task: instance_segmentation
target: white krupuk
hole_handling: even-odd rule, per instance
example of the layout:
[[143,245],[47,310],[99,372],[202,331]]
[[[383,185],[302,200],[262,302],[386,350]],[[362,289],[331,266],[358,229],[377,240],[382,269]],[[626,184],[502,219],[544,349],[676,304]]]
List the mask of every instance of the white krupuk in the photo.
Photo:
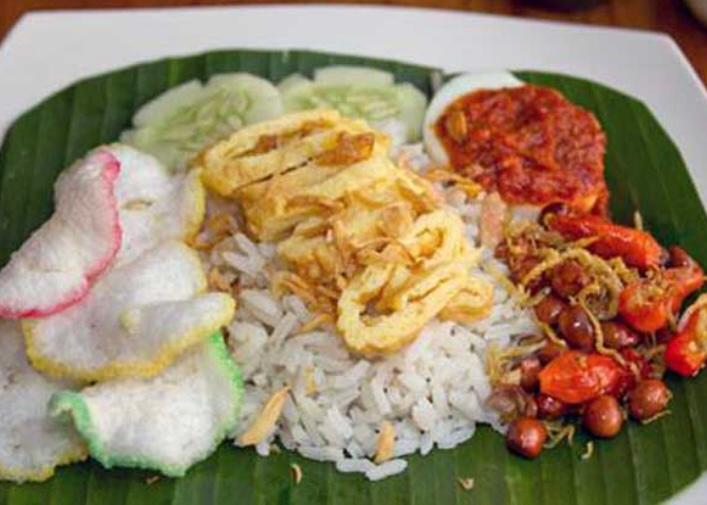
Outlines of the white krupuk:
[[31,367],[25,354],[24,344],[18,322],[0,320],[0,479],[8,479],[16,481],[42,481],[52,476],[57,465],[65,464],[82,459],[86,456],[86,450],[75,429],[50,417],[47,405],[52,395],[58,391],[69,388],[73,385],[64,381],[54,381],[40,374]]
[[206,280],[197,254],[182,243],[174,241],[165,243],[144,253],[134,261],[112,270],[101,279],[81,303],[56,315],[23,323],[30,358],[36,367],[54,375],[86,380],[102,380],[119,376],[151,376],[163,369],[183,351],[230,320],[234,310],[234,301],[226,294],[213,293],[197,296],[206,289]]

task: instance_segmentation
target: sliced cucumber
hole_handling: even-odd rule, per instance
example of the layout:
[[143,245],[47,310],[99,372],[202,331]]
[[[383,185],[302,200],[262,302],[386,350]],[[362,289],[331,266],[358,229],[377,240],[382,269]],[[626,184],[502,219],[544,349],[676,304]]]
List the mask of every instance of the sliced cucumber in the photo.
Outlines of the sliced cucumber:
[[297,97],[301,96],[305,97],[311,94],[314,87],[313,81],[297,73],[294,73],[287,77],[279,83],[277,87],[283,98],[283,104],[287,111],[287,101],[291,99],[297,99]]
[[408,83],[395,84],[392,74],[379,70],[365,67],[345,66],[332,66],[316,70],[312,81],[299,74],[293,74],[281,82],[278,87],[282,95],[285,110],[293,111],[317,108],[335,108],[344,115],[364,119],[374,126],[380,126],[398,120],[405,124],[406,141],[414,141],[419,139],[426,105],[426,98],[424,94]]
[[314,73],[314,80],[317,84],[338,86],[343,85],[378,86],[386,87],[394,85],[394,77],[391,73],[368,67],[337,65],[317,69]]
[[403,83],[396,86],[396,90],[398,101],[406,106],[400,108],[399,116],[402,121],[406,126],[408,139],[413,140],[419,139],[427,105],[427,97],[413,85],[408,83]]
[[171,169],[180,169],[198,152],[211,143],[244,126],[282,115],[283,109],[279,91],[269,81],[247,73],[216,74],[204,85],[197,81],[190,81],[164,93],[138,110],[133,119],[134,129],[124,132],[121,137],[121,141],[154,155]]
[[177,107],[185,107],[196,102],[202,95],[202,84],[197,80],[193,80],[182,84],[163,93],[153,100],[142,106],[133,117],[133,124],[137,127],[142,127],[168,114]]
[[232,73],[230,74],[219,74],[212,77],[209,81],[207,87],[213,87],[223,91],[227,94],[231,94],[235,97],[235,102],[240,99],[242,103],[238,104],[243,110],[241,118],[245,126],[282,115],[283,109],[279,93],[276,87],[268,80],[246,73]]

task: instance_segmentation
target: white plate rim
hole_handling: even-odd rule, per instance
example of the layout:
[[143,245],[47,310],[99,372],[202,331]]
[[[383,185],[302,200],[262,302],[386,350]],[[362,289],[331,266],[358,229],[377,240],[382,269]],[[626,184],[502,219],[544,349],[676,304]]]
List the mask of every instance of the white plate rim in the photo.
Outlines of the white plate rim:
[[[304,48],[394,59],[438,67],[451,71],[503,68],[556,71],[593,79],[635,96],[645,102],[678,145],[704,204],[707,200],[707,144],[698,133],[707,131],[707,89],[680,49],[670,36],[655,32],[513,18],[503,16],[423,8],[370,6],[270,6],[199,7],[65,11],[36,11],[25,14],[7,34],[0,47],[0,95],[14,99],[0,101],[0,140],[8,126],[20,113],[52,93],[81,78],[142,61],[223,48],[254,48],[271,49]],[[695,483],[669,501],[675,505],[699,504],[707,491],[707,475],[703,474]],[[359,28],[384,30],[385,47],[377,47]],[[100,36],[110,32],[130,34],[131,44],[119,44],[111,37]],[[509,52],[520,42],[525,55],[521,61]],[[161,30],[180,38],[160,41],[153,35]],[[487,52],[478,50],[487,43],[492,49]],[[203,26],[210,25],[206,38]],[[66,59],[67,52],[73,50],[72,58]],[[440,45],[430,52],[431,43]],[[460,52],[460,44],[469,50]]]

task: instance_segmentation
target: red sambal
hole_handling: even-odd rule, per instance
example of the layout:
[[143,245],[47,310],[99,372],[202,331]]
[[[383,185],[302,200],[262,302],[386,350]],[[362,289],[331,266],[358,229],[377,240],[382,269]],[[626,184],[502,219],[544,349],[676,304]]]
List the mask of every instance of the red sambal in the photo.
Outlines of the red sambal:
[[464,175],[473,179],[490,191],[498,191],[505,201],[512,204],[527,204],[541,206],[560,201],[581,212],[606,213],[608,193],[603,174],[606,139],[599,123],[591,113],[571,103],[555,90],[538,86],[526,85],[515,88],[477,91],[459,98],[441,115],[435,126],[437,135],[449,156],[452,168]]

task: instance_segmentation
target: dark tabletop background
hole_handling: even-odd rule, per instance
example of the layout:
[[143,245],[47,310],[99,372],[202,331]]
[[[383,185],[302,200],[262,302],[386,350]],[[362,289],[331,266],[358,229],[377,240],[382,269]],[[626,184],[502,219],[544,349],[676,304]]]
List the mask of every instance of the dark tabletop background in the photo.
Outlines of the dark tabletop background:
[[[333,3],[402,5],[421,7],[430,7],[508,15],[516,17],[566,21],[586,24],[635,28],[655,30],[669,34],[676,40],[704,82],[707,83],[707,28],[700,25],[680,0],[465,0],[393,0],[373,2],[365,1],[332,2]],[[74,9],[211,5],[262,4],[279,3],[308,3],[298,2],[258,0],[249,2],[197,0],[0,0],[0,42],[25,11],[47,9]],[[543,4],[596,4],[593,6],[575,7],[574,11]]]

